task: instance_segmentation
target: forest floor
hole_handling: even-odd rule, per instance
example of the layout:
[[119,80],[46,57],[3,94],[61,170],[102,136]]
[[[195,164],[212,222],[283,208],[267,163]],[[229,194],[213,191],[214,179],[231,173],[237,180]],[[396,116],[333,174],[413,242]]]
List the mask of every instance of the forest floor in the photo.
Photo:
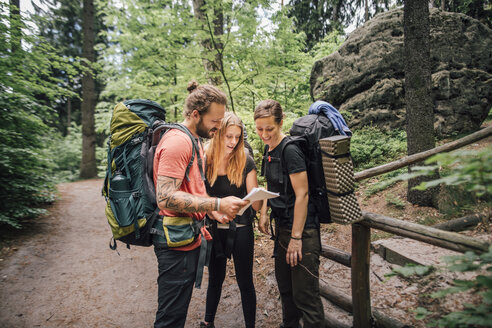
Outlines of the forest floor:
[[[104,215],[105,202],[100,193],[102,180],[88,180],[58,185],[59,197],[46,216],[25,223],[22,230],[2,231],[0,237],[0,327],[152,327],[157,304],[157,262],[152,248],[133,247],[129,250],[120,244],[117,252],[109,249],[110,231]],[[428,277],[417,279],[386,278],[384,274],[389,273],[393,266],[371,253],[371,299],[373,308],[410,326],[424,327],[423,323],[414,319],[415,314],[412,310],[421,305],[442,312],[456,310],[460,306],[457,298],[446,298],[445,302],[434,301],[421,295],[446,286],[456,275],[438,272]],[[256,231],[254,276],[257,298],[257,327],[278,327],[281,322],[281,308],[275,280],[272,253],[273,243],[269,238]],[[357,190],[358,197],[362,210],[413,221],[437,223],[447,217],[435,209],[413,206],[405,201],[406,187],[402,182],[372,196],[366,196],[365,191],[375,181],[368,181]],[[244,327],[239,291],[235,282],[234,269],[230,260],[215,323],[217,327]],[[350,270],[334,262],[321,258],[320,279],[350,296]],[[351,227],[331,224],[322,226],[322,242],[347,251],[351,252]],[[206,269],[202,288],[194,290],[185,327],[198,327],[204,315],[207,281]],[[479,226],[466,234],[492,242],[490,222]],[[326,311],[349,325],[352,317],[324,301]],[[486,147],[492,140],[489,138],[469,147]],[[388,234],[375,231],[372,238],[388,238]],[[472,303],[477,302],[476,298],[461,295],[460,298]],[[449,254],[445,250],[435,256]],[[395,207],[395,196],[400,200]]]

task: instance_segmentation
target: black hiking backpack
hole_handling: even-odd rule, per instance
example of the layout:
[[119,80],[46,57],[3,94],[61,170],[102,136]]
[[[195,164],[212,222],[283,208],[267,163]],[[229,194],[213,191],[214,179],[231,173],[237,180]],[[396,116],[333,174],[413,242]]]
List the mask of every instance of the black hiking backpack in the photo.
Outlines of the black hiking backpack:
[[159,217],[159,209],[157,205],[153,177],[153,161],[156,147],[164,134],[171,129],[178,129],[186,133],[192,141],[193,147],[192,157],[186,171],[186,178],[196,155],[201,168],[201,160],[196,141],[186,127],[175,123],[165,123],[165,109],[155,102],[148,100],[136,99],[118,103],[113,110],[110,126],[110,136],[108,142],[107,168],[102,193],[106,200],[105,213],[113,235],[110,245],[110,249],[116,249],[116,239],[128,245],[149,246],[153,245],[152,236],[156,232],[154,228],[155,223]]
[[[280,178],[280,182],[285,186],[284,195],[287,191],[288,181],[289,177],[282,162],[284,148],[289,144],[294,143],[303,151],[305,158],[309,189],[309,199],[314,205],[320,221],[320,223],[332,223],[328,202],[328,198],[322,161],[322,151],[320,147],[319,140],[325,138],[341,134],[334,126],[340,127],[340,123],[335,123],[323,113],[317,114],[309,114],[296,120],[289,131],[290,136],[287,136],[288,140],[282,144],[280,166],[283,173]],[[262,164],[262,176],[264,175],[265,163],[268,150],[268,145],[265,149]],[[345,122],[342,118],[345,133],[350,132]],[[335,115],[342,117],[341,115],[335,108]]]

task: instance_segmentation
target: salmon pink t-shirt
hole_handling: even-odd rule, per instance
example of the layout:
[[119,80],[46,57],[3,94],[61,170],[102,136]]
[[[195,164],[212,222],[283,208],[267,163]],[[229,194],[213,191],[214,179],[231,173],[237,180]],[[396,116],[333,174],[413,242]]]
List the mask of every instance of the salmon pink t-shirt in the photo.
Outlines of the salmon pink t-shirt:
[[[201,177],[196,154],[192,165],[188,173],[190,180],[185,177],[185,172],[192,156],[192,143],[188,135],[177,129],[173,129],[164,134],[156,149],[153,165],[153,173],[154,183],[157,184],[157,176],[164,176],[183,180],[179,190],[189,193],[196,196],[207,196],[206,188],[204,182]],[[192,213],[182,213],[161,209],[160,215],[175,217],[183,217],[190,216],[202,221],[205,216],[206,212]],[[172,248],[176,250],[188,251],[199,247],[201,242],[201,235],[191,244],[181,247]],[[201,143],[197,140],[199,147],[199,152],[202,159],[203,172],[205,173],[203,149]]]

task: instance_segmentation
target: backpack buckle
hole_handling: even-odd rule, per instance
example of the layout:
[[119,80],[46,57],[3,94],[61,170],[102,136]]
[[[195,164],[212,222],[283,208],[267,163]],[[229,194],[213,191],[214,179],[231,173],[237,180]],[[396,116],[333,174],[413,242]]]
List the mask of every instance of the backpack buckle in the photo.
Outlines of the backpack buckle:
[[133,145],[135,145],[142,142],[142,137],[138,137],[133,139],[132,138],[131,143]]
[[139,192],[133,192],[132,195],[133,198],[137,198],[141,197],[141,193]]

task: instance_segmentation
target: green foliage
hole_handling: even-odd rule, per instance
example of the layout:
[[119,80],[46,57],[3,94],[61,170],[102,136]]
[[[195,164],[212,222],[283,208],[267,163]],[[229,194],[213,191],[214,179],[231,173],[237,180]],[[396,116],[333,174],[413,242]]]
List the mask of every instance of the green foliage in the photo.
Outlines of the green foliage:
[[351,141],[351,153],[354,166],[357,171],[377,166],[397,159],[406,154],[406,133],[401,130],[393,130],[389,132],[384,132],[377,128],[370,126],[354,131]]
[[[359,25],[365,18],[359,14],[363,10],[366,4],[372,7],[367,9],[368,19],[372,18],[375,14],[388,10],[395,1],[388,1],[390,0],[364,2],[359,0],[355,1],[343,1],[319,0],[315,1],[299,0],[292,0],[287,7],[289,17],[294,18],[296,32],[302,32],[306,34],[306,49],[309,50],[315,49],[319,43],[331,33],[343,31],[344,28],[350,25]],[[396,1],[396,3],[401,3],[401,1]]]
[[387,204],[388,204],[396,208],[401,209],[405,208],[405,202],[403,201],[397,196],[391,193],[387,193],[385,197]]
[[492,28],[492,6],[490,1],[484,0],[455,0],[451,1],[439,0],[435,0],[435,4],[436,8],[442,8],[443,3],[444,1],[444,9],[445,11],[462,13],[477,19],[488,26],[490,28]]
[[181,109],[186,93],[186,85],[193,77],[199,81],[203,80],[202,63],[199,56],[200,48],[194,37],[195,26],[193,20],[191,4],[186,1],[158,1],[152,2],[140,0],[126,0],[118,3],[103,1],[98,1],[98,7],[105,17],[105,24],[114,28],[103,33],[111,43],[99,46],[102,56],[98,59],[103,68],[101,76],[106,85],[101,95],[102,100],[112,103],[111,109],[117,102],[127,99],[138,98],[151,99],[159,103],[169,110],[169,107],[179,103],[180,109],[176,118],[168,112],[168,118],[175,122],[181,120]]
[[[414,310],[416,319],[422,320],[430,318],[435,318],[429,322],[429,326],[452,328],[477,326],[484,327],[492,327],[492,274],[492,245],[487,252],[479,255],[469,251],[463,254],[443,257],[446,264],[446,269],[453,272],[467,272],[481,270],[485,270],[487,275],[479,274],[468,280],[461,280],[457,279],[453,280],[453,286],[433,293],[429,297],[436,298],[443,298],[451,294],[466,292],[480,296],[481,300],[478,305],[467,304],[463,304],[463,310],[446,314],[440,313],[434,313],[423,307],[419,307]],[[399,276],[407,278],[414,276],[422,276],[433,272],[433,267],[410,265],[394,269],[391,273],[385,276]]]
[[407,171],[407,168],[400,168],[400,169],[393,171],[387,173],[382,175],[377,178],[376,182],[369,184],[365,192],[365,196],[370,196],[388,188],[393,185],[397,182],[393,178],[400,175],[405,174],[403,173]]
[[329,55],[338,50],[339,46],[344,42],[345,38],[342,33],[337,30],[334,30],[327,35],[321,40],[317,43],[314,46],[311,50],[310,53],[314,60],[315,61],[319,60]]
[[432,314],[432,312],[431,312],[426,309],[422,307],[417,307],[414,311],[416,315],[415,316],[416,319],[418,320],[422,320],[426,318],[428,316]]
[[166,108],[168,121],[180,121],[184,100],[187,95],[186,86],[193,77],[200,83],[208,83],[203,66],[203,59],[213,59],[219,54],[223,63],[223,72],[221,89],[228,92],[230,109],[233,101],[235,113],[244,120],[250,143],[255,151],[255,157],[259,163],[263,146],[255,132],[253,111],[259,101],[269,98],[279,100],[285,112],[284,128],[286,132],[295,119],[306,114],[311,103],[309,78],[312,65],[316,59],[327,55],[339,47],[344,40],[340,33],[332,33],[309,54],[304,53],[306,34],[293,32],[294,21],[286,15],[285,9],[267,17],[272,20],[270,26],[263,26],[260,14],[268,15],[270,8],[267,1],[227,2],[207,1],[206,11],[209,22],[215,18],[213,8],[220,5],[224,18],[224,35],[213,34],[215,41],[222,43],[222,48],[212,50],[204,54],[200,40],[210,36],[210,31],[194,18],[188,1],[163,1],[123,0],[120,4],[99,2],[101,9],[104,13],[107,25],[114,26],[114,30],[105,32],[111,42],[101,50],[104,56],[99,61],[104,68],[102,75],[106,84],[101,100],[97,107],[96,120],[97,131],[107,133],[112,107],[120,100],[134,98],[147,98],[157,101]]
[[[30,26],[22,22],[19,16],[11,18],[3,1],[0,5],[0,145],[0,196],[2,200],[0,204],[0,224],[6,224],[15,227],[21,227],[21,219],[35,216],[44,213],[43,205],[54,200],[54,188],[53,173],[57,167],[54,158],[59,155],[51,152],[50,144],[56,134],[49,126],[56,118],[56,114],[48,104],[64,96],[75,96],[72,91],[65,88],[61,80],[51,75],[53,67],[75,74],[78,66],[69,59],[58,56],[50,44],[38,37],[31,29],[29,33],[24,33]],[[13,34],[22,40],[22,46],[11,51],[9,42]],[[19,28],[16,32],[10,29]]]
[[387,277],[398,276],[406,278],[417,275],[418,276],[424,276],[429,274],[435,269],[431,266],[425,266],[412,264],[408,264],[406,265],[401,267],[393,268],[392,272],[388,274],[384,275]]
[[461,185],[465,187],[465,190],[473,193],[478,197],[486,195],[492,195],[492,147],[489,146],[481,150],[460,150],[448,153],[444,153],[438,154],[428,159],[425,163],[432,165],[429,167],[417,167],[414,169],[415,173],[423,175],[432,175],[432,170],[441,167],[453,168],[447,172],[449,174],[443,175],[440,179],[424,182],[415,188],[419,190],[422,190],[436,186],[442,183],[446,185],[453,186]]
[[82,141],[81,126],[74,123],[72,125],[68,130],[68,134],[64,137],[58,134],[52,141],[50,149],[53,154],[58,154],[53,159],[56,166],[56,170],[54,173],[56,176],[57,181],[74,181],[79,178],[80,161],[82,154]]
[[[213,59],[219,55],[223,64],[222,85],[218,86],[229,93],[231,109],[241,114],[251,115],[257,103],[262,99],[271,98],[280,101],[287,113],[291,112],[297,117],[306,112],[311,101],[309,93],[309,74],[315,59],[328,54],[339,46],[343,40],[339,34],[331,34],[318,48],[320,54],[313,51],[310,55],[303,53],[305,34],[293,32],[293,21],[285,15],[285,11],[280,11],[269,17],[272,24],[267,27],[261,25],[260,11],[269,9],[267,1],[239,2],[229,2],[220,4],[224,18],[224,34],[218,36],[211,31],[215,41],[222,44],[221,48],[204,53],[198,41],[210,37],[211,32],[193,17],[188,1],[170,3],[163,1],[151,2],[140,0],[126,0],[120,5],[100,3],[108,25],[115,26],[113,31],[105,32],[112,43],[102,49],[104,55],[101,63],[104,67],[103,77],[107,85],[102,96],[111,103],[130,98],[149,98],[161,103],[168,111],[168,120],[180,121],[182,106],[186,93],[186,84],[193,78],[202,83],[206,83],[206,73],[203,68],[203,59]],[[215,20],[213,6],[219,6],[218,2],[209,1],[206,8],[208,21]]]
[[[448,295],[463,292],[468,292],[479,295],[482,301],[478,305],[466,304],[463,305],[463,310],[443,315],[442,313],[437,314],[438,319],[430,323],[431,326],[444,327],[466,327],[475,326],[492,327],[492,274],[492,245],[488,251],[482,254],[478,255],[472,252],[467,252],[461,255],[451,256],[444,257],[449,270],[455,272],[464,272],[481,270],[485,269],[488,275],[476,275],[475,278],[467,280],[454,280],[452,287],[430,294],[434,298],[442,298]],[[417,310],[417,319],[423,319],[433,313],[421,308]]]
[[466,192],[471,192],[477,197],[481,197],[488,199],[492,193],[492,148],[489,146],[481,150],[458,150],[453,152],[437,154],[424,161],[427,166],[416,166],[412,168],[412,172],[399,175],[389,180],[387,183],[393,183],[397,181],[410,179],[419,176],[431,176],[436,170],[440,170],[440,178],[434,180],[423,182],[414,189],[423,190],[443,184],[449,186],[462,186]]
[[371,242],[382,239],[386,239],[391,237],[395,235],[392,234],[387,232],[379,231],[377,232],[372,232],[371,235]]
[[0,224],[7,224],[19,228],[20,226],[19,220],[25,217],[33,217],[45,212],[41,207],[44,203],[52,201],[54,187],[50,177],[54,164],[51,159],[51,154],[46,152],[45,144],[49,142],[49,136],[50,130],[35,113],[40,108],[37,104],[26,97],[17,93],[2,93],[0,97],[0,148],[0,196],[2,200],[0,204]]
[[432,176],[436,170],[440,171],[440,178],[434,180],[423,182],[414,189],[422,190],[437,186],[441,184],[447,186],[442,195],[439,202],[439,208],[451,215],[460,213],[467,210],[476,205],[477,201],[481,199],[489,203],[492,192],[492,148],[489,146],[481,150],[459,150],[452,152],[438,154],[429,158],[425,162],[426,166],[415,166],[410,173],[405,173],[406,169],[401,169],[392,173],[392,177],[374,185],[367,189],[369,194],[382,190],[399,181],[406,181],[412,178],[420,176]]
[[[82,28],[83,24],[83,8],[82,1],[78,0],[54,0],[50,1],[44,1],[43,6],[39,6],[34,2],[32,3],[34,8],[35,14],[30,17],[33,21],[36,27],[36,34],[52,47],[58,56],[78,65],[82,62],[83,50],[82,52],[83,38]],[[60,97],[55,101],[51,101],[49,105],[57,114],[55,120],[50,125],[56,126],[65,136],[73,121],[77,124],[81,124],[81,103],[82,93],[81,74],[82,66],[75,70],[67,70],[67,66],[52,65],[49,75],[59,80],[61,85],[72,90],[75,94],[74,96],[66,95]],[[96,57],[98,56],[98,50],[102,44],[106,44],[105,34],[99,33],[106,28],[102,25],[103,18],[99,11],[96,11],[94,19]],[[101,84],[97,82],[96,87],[97,92],[102,88]],[[97,65],[91,65],[95,72],[97,72]]]

